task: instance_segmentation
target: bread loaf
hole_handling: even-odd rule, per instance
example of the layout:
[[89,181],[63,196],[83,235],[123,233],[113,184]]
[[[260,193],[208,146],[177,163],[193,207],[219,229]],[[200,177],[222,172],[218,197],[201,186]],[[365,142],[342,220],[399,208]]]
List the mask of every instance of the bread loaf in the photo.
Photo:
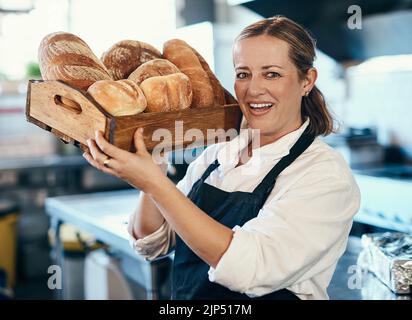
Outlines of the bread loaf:
[[39,64],[43,80],[60,80],[75,88],[86,90],[93,83],[100,80],[110,80],[111,78],[106,68],[94,54],[86,43],[78,37],[72,34],[65,32],[57,32],[48,35],[41,41],[38,52]]
[[138,67],[147,61],[162,57],[161,53],[155,48],[149,44],[143,42],[131,40],[124,40],[115,44],[107,51],[103,54],[101,59],[103,63],[108,69],[110,74],[114,80],[125,79]]
[[192,87],[189,79],[184,73],[175,73],[164,76],[157,76],[149,78],[143,81],[140,86],[147,100],[147,112],[157,112],[174,111],[189,108],[192,102]]
[[174,39],[166,42],[163,48],[163,57],[176,65],[181,72],[188,76],[192,86],[193,94],[192,107],[212,107],[214,104],[214,97],[213,88],[206,72],[202,67],[199,59],[188,44],[182,40],[178,39]]
[[210,67],[204,58],[193,48],[191,48],[198,58],[201,64],[203,69],[207,74],[209,78],[214,94],[214,105],[217,106],[222,106],[226,104],[225,97],[225,92],[223,87],[220,82],[214,74],[210,68]]
[[128,79],[134,82],[139,85],[145,80],[151,77],[158,76],[162,76],[181,72],[174,64],[169,61],[165,59],[155,59],[144,63],[129,75]]
[[129,80],[110,81],[104,80],[103,81],[99,81],[90,86],[87,93],[109,113],[114,116],[134,115],[144,111],[147,105],[146,99],[141,89],[133,82]]

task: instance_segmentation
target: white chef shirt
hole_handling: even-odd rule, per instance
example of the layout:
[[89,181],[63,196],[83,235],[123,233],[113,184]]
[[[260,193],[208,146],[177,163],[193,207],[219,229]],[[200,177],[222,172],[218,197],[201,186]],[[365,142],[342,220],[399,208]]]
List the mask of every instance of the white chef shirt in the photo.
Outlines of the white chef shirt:
[[[208,274],[210,281],[218,283],[234,291],[244,293],[251,297],[261,296],[276,290],[286,288],[302,299],[328,299],[327,289],[339,258],[345,251],[353,217],[360,207],[360,193],[350,169],[341,155],[317,137],[311,145],[289,166],[278,176],[275,186],[258,215],[244,224],[235,226],[233,238],[228,248],[215,268],[210,267]],[[244,131],[232,141],[211,145],[194,161],[190,164],[184,178],[176,185],[186,196],[193,185],[201,176],[209,165],[217,158],[221,165],[211,173],[205,182],[227,192],[239,191],[252,192],[279,160],[287,154],[309,124],[308,118],[300,128],[286,135],[274,142],[254,150],[251,159],[245,164],[236,168],[239,158],[239,153],[248,143],[248,133]],[[166,221],[157,231],[141,239],[136,239],[131,236],[131,244],[135,251],[149,260],[168,253],[173,249],[175,242],[175,234]]]

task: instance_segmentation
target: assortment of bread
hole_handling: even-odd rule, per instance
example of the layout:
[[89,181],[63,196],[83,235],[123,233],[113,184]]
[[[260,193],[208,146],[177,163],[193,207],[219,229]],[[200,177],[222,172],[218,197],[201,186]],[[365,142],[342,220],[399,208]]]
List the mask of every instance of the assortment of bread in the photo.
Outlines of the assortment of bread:
[[163,54],[149,44],[140,41],[128,40],[121,41],[115,44],[105,52],[99,60],[85,42],[75,35],[64,32],[58,32],[46,36],[42,41],[39,48],[39,62],[43,80],[59,80],[68,84],[74,88],[84,91],[107,112],[114,116],[134,115],[143,112],[163,112],[181,110],[191,107],[196,108],[211,107],[225,104],[225,91],[205,60],[196,50],[183,41],[178,39],[169,40],[164,45]]

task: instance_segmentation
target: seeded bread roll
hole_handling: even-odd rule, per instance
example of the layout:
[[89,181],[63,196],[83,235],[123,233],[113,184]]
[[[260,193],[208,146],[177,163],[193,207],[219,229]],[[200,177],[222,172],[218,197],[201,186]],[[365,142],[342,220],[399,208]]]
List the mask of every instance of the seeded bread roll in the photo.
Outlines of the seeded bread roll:
[[108,70],[114,80],[127,79],[130,74],[139,66],[148,61],[161,57],[161,53],[155,48],[149,44],[140,41],[128,40],[124,40],[115,44],[107,51],[103,54],[101,60]]
[[199,59],[188,44],[182,40],[178,39],[173,39],[166,42],[163,49],[163,57],[177,66],[177,68],[189,78],[191,83],[193,92],[192,107],[212,107],[214,104],[214,97],[213,88],[206,72],[203,68],[199,60]]
[[104,80],[103,81],[99,81],[90,86],[87,93],[109,113],[114,116],[134,115],[143,112],[147,105],[146,99],[141,89],[133,82],[129,80],[110,81]]
[[184,73],[176,73],[164,76],[157,76],[149,78],[143,81],[140,86],[147,100],[147,107],[146,111],[151,112],[161,112],[181,110],[189,108],[192,102],[192,87],[189,79]]
[[111,78],[106,68],[94,54],[87,44],[80,38],[70,33],[64,32],[57,32],[48,35],[41,40],[38,52],[38,59],[43,80],[60,80],[77,89],[86,90],[93,83],[100,80],[110,80]]
[[169,61],[165,59],[155,59],[144,63],[129,75],[128,79],[134,82],[139,85],[145,80],[151,77],[158,76],[162,76],[181,72],[174,64]]

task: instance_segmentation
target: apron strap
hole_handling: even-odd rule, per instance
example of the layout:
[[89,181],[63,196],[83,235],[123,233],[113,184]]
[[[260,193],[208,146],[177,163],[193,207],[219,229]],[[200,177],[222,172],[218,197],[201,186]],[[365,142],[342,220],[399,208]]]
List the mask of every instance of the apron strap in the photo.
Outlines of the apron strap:
[[273,189],[277,178],[280,173],[287,167],[307,149],[315,139],[315,136],[308,134],[309,128],[308,126],[304,132],[290,150],[289,154],[282,158],[269,172],[258,186],[254,189],[253,193],[258,194],[263,196],[263,204]]
[[200,179],[203,183],[205,181],[212,171],[216,169],[220,164],[219,164],[217,159],[212,163],[211,163],[201,177]]

